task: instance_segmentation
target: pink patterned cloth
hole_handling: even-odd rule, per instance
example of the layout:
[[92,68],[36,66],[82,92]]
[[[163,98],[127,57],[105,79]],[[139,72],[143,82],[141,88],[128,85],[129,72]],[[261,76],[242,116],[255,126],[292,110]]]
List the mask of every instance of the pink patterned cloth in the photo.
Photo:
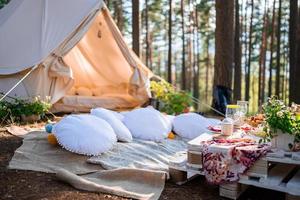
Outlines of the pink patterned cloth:
[[270,144],[258,144],[252,140],[246,139],[216,139],[209,141],[203,141],[201,144],[203,156],[203,167],[205,176],[207,180],[211,183],[215,184],[219,184],[225,182],[233,182],[239,180],[239,174],[243,173],[258,160],[261,156],[266,154],[270,150],[271,146]]

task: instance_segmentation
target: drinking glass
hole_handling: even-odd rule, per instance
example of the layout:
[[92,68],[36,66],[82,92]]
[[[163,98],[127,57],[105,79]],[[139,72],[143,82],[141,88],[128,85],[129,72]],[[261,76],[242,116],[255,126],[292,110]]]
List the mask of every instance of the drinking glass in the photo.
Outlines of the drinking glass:
[[226,110],[226,118],[231,118],[233,121],[235,125],[236,123],[239,119],[239,117],[240,117],[238,112],[239,106],[237,105],[227,105]]
[[248,112],[248,101],[243,101],[239,100],[241,101],[237,101],[237,105],[239,106],[239,112],[240,112],[246,116]]
[[239,100],[241,101],[237,101],[237,105],[239,106],[238,111],[238,115],[240,116],[239,121],[240,119],[239,124],[241,127],[244,124],[246,116],[247,116],[248,110],[248,101],[243,101]]

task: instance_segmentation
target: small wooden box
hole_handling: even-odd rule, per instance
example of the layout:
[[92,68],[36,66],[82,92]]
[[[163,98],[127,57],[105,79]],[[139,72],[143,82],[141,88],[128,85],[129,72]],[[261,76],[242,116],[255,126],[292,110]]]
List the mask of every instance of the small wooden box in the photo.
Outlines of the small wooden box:
[[190,168],[191,167],[195,169],[202,169],[202,153],[200,152],[194,151],[190,151],[190,149],[187,153],[187,164]]

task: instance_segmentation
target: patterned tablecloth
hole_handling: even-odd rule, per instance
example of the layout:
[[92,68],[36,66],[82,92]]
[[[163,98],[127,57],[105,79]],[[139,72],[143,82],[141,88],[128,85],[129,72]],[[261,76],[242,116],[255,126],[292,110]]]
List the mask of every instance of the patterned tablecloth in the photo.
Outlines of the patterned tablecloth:
[[207,180],[211,183],[215,184],[219,184],[225,182],[233,182],[239,180],[239,175],[242,174],[251,166],[262,156],[266,154],[270,150],[271,146],[269,143],[264,144],[260,144],[252,139],[240,138],[234,139],[215,139],[207,141],[202,141],[201,146],[203,158],[203,167],[205,176]]

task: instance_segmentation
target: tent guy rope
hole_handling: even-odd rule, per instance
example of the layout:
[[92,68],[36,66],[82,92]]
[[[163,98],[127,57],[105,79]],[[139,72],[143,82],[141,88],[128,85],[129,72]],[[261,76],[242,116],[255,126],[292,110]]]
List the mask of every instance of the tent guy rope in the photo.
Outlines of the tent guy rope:
[[38,66],[39,65],[35,65],[35,66],[31,68],[31,70],[24,75],[12,88],[1,97],[0,102],[8,96],[20,83],[34,71]]

